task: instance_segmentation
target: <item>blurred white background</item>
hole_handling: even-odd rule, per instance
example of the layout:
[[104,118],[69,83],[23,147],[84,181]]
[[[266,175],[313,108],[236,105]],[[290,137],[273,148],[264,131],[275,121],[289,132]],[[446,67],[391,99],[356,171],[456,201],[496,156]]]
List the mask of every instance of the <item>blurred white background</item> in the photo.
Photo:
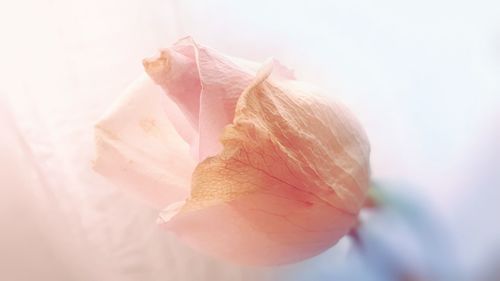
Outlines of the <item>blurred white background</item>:
[[[142,70],[141,60],[185,35],[192,35],[197,41],[232,55],[262,61],[272,55],[296,70],[300,78],[316,83],[347,104],[358,115],[368,132],[372,145],[373,178],[411,184],[398,192],[419,198],[447,232],[462,270],[473,275],[498,256],[500,231],[496,216],[500,212],[499,165],[500,99],[500,2],[483,0],[472,1],[428,0],[410,2],[390,0],[319,1],[234,1],[226,0],[204,1],[72,0],[2,1],[0,5],[0,90],[2,142],[0,199],[4,201],[0,223],[0,274],[24,274],[29,280],[97,280],[262,280],[275,278],[283,269],[251,269],[220,263],[200,255],[181,245],[171,236],[154,228],[155,211],[116,189],[90,170],[93,153],[93,124],[118,95]],[[29,238],[20,234],[30,232]]]

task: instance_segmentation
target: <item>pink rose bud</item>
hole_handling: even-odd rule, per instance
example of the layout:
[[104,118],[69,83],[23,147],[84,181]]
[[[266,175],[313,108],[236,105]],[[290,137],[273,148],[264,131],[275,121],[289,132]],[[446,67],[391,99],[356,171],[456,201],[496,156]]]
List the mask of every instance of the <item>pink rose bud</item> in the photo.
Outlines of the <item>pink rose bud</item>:
[[212,256],[246,265],[273,265],[299,261],[318,254],[332,246],[356,225],[358,214],[364,203],[369,183],[369,145],[366,135],[357,120],[344,106],[320,96],[319,91],[310,85],[294,79],[293,72],[273,60],[263,65],[227,56],[211,49],[197,44],[190,38],[184,38],[156,57],[143,61],[147,75],[139,79],[96,126],[97,152],[96,171],[142,196],[156,207],[163,208],[158,221],[168,230],[193,247]]

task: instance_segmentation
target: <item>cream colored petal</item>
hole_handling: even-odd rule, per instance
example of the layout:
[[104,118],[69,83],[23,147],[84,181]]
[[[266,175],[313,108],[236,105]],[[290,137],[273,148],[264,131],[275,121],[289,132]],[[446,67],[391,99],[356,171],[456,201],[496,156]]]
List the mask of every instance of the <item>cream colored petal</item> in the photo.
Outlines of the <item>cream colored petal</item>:
[[180,128],[184,128],[184,134],[189,136],[196,134],[178,108],[148,76],[144,75],[130,86],[124,94],[95,127],[96,133],[97,156],[95,162],[94,169],[114,182],[137,193],[154,206],[159,208],[176,201],[184,199],[189,193],[191,174],[196,165],[189,153],[189,146],[174,128],[174,124]]

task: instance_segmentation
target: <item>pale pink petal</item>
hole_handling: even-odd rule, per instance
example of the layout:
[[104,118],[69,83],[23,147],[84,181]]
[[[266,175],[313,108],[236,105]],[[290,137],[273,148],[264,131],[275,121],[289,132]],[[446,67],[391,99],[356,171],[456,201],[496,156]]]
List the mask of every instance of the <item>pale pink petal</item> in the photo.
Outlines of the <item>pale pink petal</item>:
[[[300,202],[256,192],[251,195],[238,198],[233,201],[187,212],[183,212],[171,219],[165,226],[194,248],[215,257],[236,263],[250,265],[274,265],[295,262],[319,254],[335,244],[355,223],[353,216],[339,211],[322,202],[316,202],[304,207]],[[274,206],[281,201],[290,200],[287,208]],[[266,199],[273,202],[269,205],[260,202]],[[325,226],[325,221],[330,223]]]
[[[146,71],[166,92],[178,105],[193,125],[197,128],[198,140],[187,140],[192,146],[192,151],[197,152],[197,159],[201,161],[207,157],[215,155],[222,150],[219,138],[225,126],[232,122],[237,100],[243,91],[255,77],[259,64],[241,59],[230,57],[196,43],[189,37],[181,40],[169,49],[162,50],[159,56],[144,60],[144,64]],[[276,69],[275,74],[282,79],[294,79],[293,72],[275,61]]]
[[[181,110],[196,132],[198,128],[200,104],[201,85],[197,63],[195,57],[195,48],[191,45],[178,45],[177,48],[164,49],[160,51],[159,55],[142,61],[145,69],[148,74],[165,92],[175,103]],[[176,127],[176,129],[185,129],[181,127]],[[190,139],[186,141],[192,143]]]
[[193,174],[191,196],[184,204],[179,203],[166,209],[160,216],[168,229],[176,233],[185,241],[208,254],[236,262],[250,264],[279,264],[301,260],[325,250],[345,235],[356,222],[358,213],[365,199],[369,176],[369,146],[365,135],[358,123],[343,106],[318,98],[310,86],[294,81],[269,78],[271,67],[266,66],[238,100],[234,120],[224,131],[221,138],[223,146],[222,152],[200,163]]
[[201,80],[203,81],[203,92],[201,97],[199,133],[200,137],[199,150],[199,159],[202,160],[209,156],[212,156],[221,151],[222,147],[219,138],[225,126],[232,121],[237,100],[243,91],[250,83],[254,77],[250,71],[239,68],[229,60],[221,56],[216,56],[206,48],[199,48],[199,63]]
[[196,165],[189,153],[189,146],[173,127],[182,128],[180,132],[186,138],[194,138],[195,133],[179,109],[150,78],[145,75],[133,84],[96,126],[96,133],[97,155],[94,167],[96,171],[122,186],[133,190],[156,207],[163,207],[168,204],[185,198],[189,193],[191,174]]

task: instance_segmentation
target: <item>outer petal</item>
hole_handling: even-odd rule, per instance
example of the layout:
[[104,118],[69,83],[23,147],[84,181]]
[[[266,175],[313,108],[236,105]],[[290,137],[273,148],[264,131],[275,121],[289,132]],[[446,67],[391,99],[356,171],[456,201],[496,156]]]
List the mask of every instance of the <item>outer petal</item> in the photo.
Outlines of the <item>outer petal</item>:
[[206,253],[237,262],[249,264],[277,264],[297,261],[319,253],[337,242],[356,222],[357,214],[364,201],[369,179],[369,144],[360,126],[342,106],[324,101],[311,95],[312,90],[309,86],[289,81],[281,83],[267,79],[270,70],[264,69],[254,84],[247,89],[239,99],[233,124],[227,126],[221,140],[225,148],[221,153],[200,163],[193,174],[191,196],[184,205],[178,204],[166,210],[161,215],[166,227],[176,233],[190,244]]
[[[197,130],[198,134],[198,140],[187,140],[192,144],[192,149],[197,155],[197,159],[202,160],[209,156],[213,156],[220,152],[222,148],[219,139],[225,126],[232,122],[237,100],[245,88],[252,82],[259,67],[257,63],[227,56],[209,48],[196,44],[190,37],[179,40],[172,48],[161,51],[159,56],[143,61],[146,71],[156,83],[160,85],[178,105]],[[276,75],[281,78],[288,79],[293,79],[293,72],[276,62]]]
[[[174,128],[174,124],[179,128],[183,128],[182,134],[190,138],[195,134],[175,104],[164,95],[163,91],[145,75],[134,83],[95,127],[96,131],[97,156],[95,162],[95,170],[120,185],[131,189],[138,193],[156,207],[162,207],[172,202],[184,199],[189,193],[190,180],[195,164],[189,153],[189,146]],[[167,118],[166,111],[171,118]]]

